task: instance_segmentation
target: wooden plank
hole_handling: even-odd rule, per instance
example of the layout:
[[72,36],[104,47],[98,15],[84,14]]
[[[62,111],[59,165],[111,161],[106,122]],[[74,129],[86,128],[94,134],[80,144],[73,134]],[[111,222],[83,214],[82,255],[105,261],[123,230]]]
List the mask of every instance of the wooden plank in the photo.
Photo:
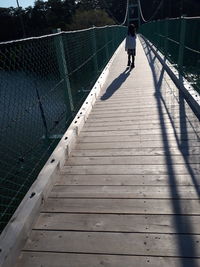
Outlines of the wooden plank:
[[[119,110],[111,110],[105,111],[107,110],[102,110],[102,112],[97,110],[98,111],[93,110],[93,111],[91,114],[90,118],[94,119],[107,118],[116,118],[127,117],[144,120],[148,119],[150,117],[153,119],[160,119],[170,118],[170,117],[174,119],[175,118],[179,118],[187,120],[192,120],[193,122],[193,118],[185,118],[185,116],[184,114],[179,114],[179,111],[177,110],[171,111],[170,113],[164,112],[163,114],[159,114],[158,111],[154,110],[150,112],[150,110],[142,111],[138,110],[136,111],[129,109],[121,109],[123,110],[117,109]],[[195,122],[195,117],[194,120]]]
[[[104,105],[105,101],[107,105],[107,103],[117,103],[122,102],[120,103],[134,104],[138,105],[138,103],[145,103],[152,104],[156,102],[156,100],[153,95],[153,92],[149,91],[147,94],[143,95],[138,93],[140,92],[135,92],[135,94],[128,94],[128,91],[124,93],[124,95],[121,93],[117,95],[118,94],[114,94],[111,98],[106,99],[102,99],[104,98],[104,94],[102,94],[96,102],[96,104]],[[157,105],[154,105],[154,107],[157,107]],[[170,99],[169,97],[168,99]],[[149,103],[148,101],[149,99]]]
[[135,94],[137,95],[133,96],[130,96],[130,98],[126,97],[127,98],[121,98],[119,94],[118,97],[112,98],[112,97],[107,99],[103,99],[104,95],[101,96],[97,101],[97,103],[104,104],[106,101],[106,104],[115,104],[121,103],[123,104],[130,103],[138,105],[138,103],[140,103],[147,104],[145,103],[151,104],[155,104],[156,107],[157,101],[154,96],[151,95],[153,94],[146,95],[148,96],[143,95],[143,96]]
[[66,231],[68,232],[52,231],[40,231],[34,230],[31,234],[28,241],[25,246],[24,250],[28,251],[29,250],[33,251],[62,252],[91,253],[113,254],[128,255],[168,256],[185,257],[200,257],[200,239],[199,235],[173,235],[169,234],[129,233],[111,233],[81,232],[74,232]]
[[[96,132],[111,131],[130,131],[128,130],[137,131],[135,132],[141,131],[141,134],[145,131],[149,133],[149,131],[161,132],[162,128],[162,125],[158,124],[157,125],[143,124],[124,124],[124,123],[121,125],[106,125],[100,124],[102,125],[96,125],[94,128],[93,124],[87,123],[83,129],[82,133],[87,132],[91,132],[98,131]],[[174,128],[170,125],[169,124],[166,131],[168,132],[168,130],[174,132],[180,132],[179,126],[177,126]],[[144,133],[145,135],[145,132]]]
[[[69,174],[65,173],[67,174],[60,174],[60,176],[57,180],[55,185],[114,185],[123,185],[121,186],[128,185],[167,185],[171,186],[176,185],[176,186],[183,185],[190,185],[188,186],[194,185],[194,181],[191,175],[190,174],[186,175],[180,174],[182,175],[176,175],[176,179],[174,179],[174,176],[169,174],[167,175],[158,175],[160,174],[152,175],[116,175],[87,175],[89,174],[83,175],[75,175]],[[198,177],[195,181],[196,186],[200,185],[200,180]]]
[[[83,131],[81,132],[81,136],[106,136],[127,135],[125,136],[131,135],[129,136],[135,135],[139,135],[139,133],[141,137],[148,135],[161,135],[162,133],[161,129],[159,128],[150,130],[152,131],[150,132],[149,133],[149,129],[144,129],[141,131],[142,130],[137,128],[135,129],[131,129],[115,130],[100,131],[97,129],[91,129],[88,131],[87,132],[87,128]],[[188,136],[188,140],[191,136],[198,136],[200,139],[200,132],[194,132],[194,130],[192,128],[188,129],[187,128],[183,129],[180,130],[180,129],[175,130],[172,128],[168,129],[167,130],[167,135],[177,135],[177,136],[179,140],[180,136]]]
[[[102,115],[109,114],[118,114],[128,112],[130,112],[138,114],[147,114],[150,112],[152,112],[152,114],[159,114],[159,112],[157,106],[154,105],[150,106],[144,105],[146,106],[137,106],[130,104],[127,103],[127,105],[110,105],[106,106],[102,105],[96,105],[95,103],[93,110],[92,109],[91,115],[95,114],[97,115],[104,114]],[[172,117],[176,112],[176,114],[180,112],[179,110],[179,106],[170,106],[168,110],[163,109],[163,113],[161,114],[170,114]]]
[[[148,88],[151,90],[147,90],[144,94],[144,91],[142,91],[140,86],[139,85],[137,89],[135,88],[134,87],[134,91],[131,92],[130,89],[130,84],[129,87],[124,87],[123,83],[120,88],[122,89],[120,90],[119,90],[114,94],[110,97],[106,99],[104,99],[104,96],[108,96],[107,92],[107,88],[104,92],[102,89],[101,95],[98,100],[100,102],[114,100],[116,99],[120,101],[122,95],[122,99],[129,99],[128,97],[128,93],[130,93],[130,100],[137,98],[140,98],[141,100],[149,98],[155,100],[156,100],[155,95],[154,89],[153,91],[152,88]],[[124,91],[124,95],[123,93]],[[171,97],[170,95],[169,97]]]
[[[119,110],[120,112],[120,107],[129,107],[133,106],[138,108],[138,112],[139,111],[141,106],[146,107],[147,105],[157,107],[158,102],[156,101],[152,98],[148,97],[145,99],[144,98],[141,102],[141,97],[137,97],[131,100],[127,99],[120,100],[122,99],[116,100],[109,100],[98,102],[98,100],[95,106],[96,107],[105,106],[105,108],[110,107],[115,107],[120,105]],[[163,105],[161,108],[161,114],[164,114],[166,111],[166,109]]]
[[[144,134],[142,133],[146,134],[150,132],[153,134],[154,132],[158,132],[162,133],[162,126],[165,126],[162,124],[153,125],[146,123],[148,124],[134,124],[110,125],[105,125],[95,126],[94,128],[93,124],[87,123],[83,129],[82,133],[87,132],[92,132],[96,131],[100,132],[105,131],[126,131],[128,130],[137,131],[135,132],[142,131],[139,133]],[[185,128],[180,129],[180,125],[178,124],[173,126],[170,124],[168,124],[166,129],[165,129],[167,134],[170,133],[176,133],[178,136],[180,132],[186,132],[190,133],[191,131],[193,134],[194,130],[190,125],[189,127],[189,125]],[[199,133],[196,129],[195,133],[199,136]]]
[[54,187],[49,196],[51,198],[110,198],[122,198],[129,199],[127,198],[138,199],[154,198],[163,199],[161,198],[168,199],[199,199],[200,186],[196,187],[192,186],[181,186],[177,187],[176,185],[172,186],[149,186],[141,185],[143,186],[138,185],[130,186],[100,186],[80,186],[74,185],[68,186],[62,185],[64,186],[54,186]]
[[[105,117],[113,115],[113,116],[122,115],[127,115],[132,114],[132,116],[136,116],[141,117],[145,115],[146,117],[151,111],[152,115],[160,115],[158,110],[156,108],[140,109],[133,106],[134,107],[129,107],[123,106],[118,108],[117,107],[109,108],[110,107],[103,109],[97,108],[95,107],[92,111],[90,115],[93,116],[101,117]],[[173,116],[174,114],[178,115],[180,111],[179,111],[177,107],[176,109],[172,110],[171,109],[169,114],[166,110],[163,114],[161,114],[166,116],[167,114]]]
[[196,135],[194,134],[189,134],[191,135],[184,134],[179,137],[179,139],[173,134],[165,136],[164,136],[160,134],[156,134],[154,135],[131,135],[128,136],[126,135],[101,136],[84,136],[80,135],[79,140],[79,142],[94,143],[100,142],[104,143],[107,142],[111,143],[112,142],[136,142],[141,141],[139,142],[154,141],[159,141],[164,142],[165,140],[167,141],[176,142],[184,140],[185,141],[190,140],[194,140],[197,142],[193,142],[199,145],[200,145],[200,143],[198,140]]
[[[104,108],[104,106],[103,105],[98,107],[95,104],[95,108],[92,110],[91,115],[99,115],[114,114],[129,113],[142,114],[149,114],[150,110],[152,114],[159,114],[159,112],[158,108],[154,106],[148,107],[141,107],[139,108],[132,105],[131,107],[130,104],[127,108],[127,106],[122,106],[114,108],[108,108],[110,107]],[[175,106],[170,107],[170,114],[177,113],[181,112],[180,111],[180,109],[179,105]],[[166,114],[167,112],[167,111],[166,110],[162,112]]]
[[62,173],[75,174],[121,174],[125,174],[129,175],[134,174],[148,174],[152,175],[156,174],[165,175],[172,174],[175,180],[175,178],[177,174],[189,174],[190,169],[192,169],[194,175],[196,174],[197,177],[199,177],[200,169],[200,165],[198,164],[190,164],[190,166],[184,165],[170,165],[172,164],[166,165],[145,165],[139,164],[141,165],[80,165],[66,166],[62,169]]
[[[88,149],[92,150],[101,149],[123,149],[142,148],[159,148],[167,150],[170,148],[179,149],[178,145],[176,142],[172,141],[169,140],[166,144],[166,141],[165,143],[161,141],[151,141],[131,142],[89,142],[91,143],[83,142],[77,142],[76,148],[79,149]],[[184,149],[188,148],[188,144],[192,149],[192,147],[196,147],[198,148],[200,147],[200,143],[195,141],[194,142],[182,141],[181,144],[181,148]]]
[[42,208],[42,212],[54,212],[61,213],[59,212],[74,213],[94,213],[117,214],[170,214],[195,215],[199,215],[200,205],[199,200],[193,200],[189,199],[185,200],[179,200],[155,199],[141,200],[143,199],[80,199],[52,199],[50,198],[44,205]]
[[[132,125],[134,124],[138,126],[136,127],[143,127],[151,129],[152,128],[159,128],[164,129],[171,126],[177,128],[177,127],[180,128],[180,123],[184,123],[179,120],[178,119],[170,121],[170,119],[165,119],[165,121],[161,120],[136,120],[127,117],[127,118],[120,119],[116,120],[111,119],[107,121],[103,120],[104,121],[90,120],[88,119],[86,123],[86,127],[91,126],[89,127],[104,126],[114,126]],[[190,127],[193,122],[188,122],[186,121],[184,122],[186,126]]]
[[140,165],[138,164],[145,165],[151,165],[179,164],[199,164],[200,166],[200,157],[199,155],[195,155],[190,158],[185,159],[182,155],[178,155],[172,156],[174,155],[162,156],[147,156],[141,155],[143,156],[107,156],[97,157],[99,156],[81,157],[82,156],[71,157],[67,160],[65,165]]
[[[125,106],[121,106],[117,105],[113,106],[108,105],[104,105],[105,102],[99,103],[96,102],[94,106],[93,112],[94,111],[105,111],[112,110],[114,109],[119,111],[125,109],[125,108],[132,109],[139,111],[154,110],[158,110],[157,104],[156,106],[148,103],[149,104],[143,105],[134,105],[131,103],[127,103],[127,105]],[[168,110],[171,111],[173,111],[180,108],[178,103],[176,102],[177,103],[172,103],[168,106]],[[163,112],[166,112],[166,108],[162,102],[160,105],[162,108]]]
[[[115,113],[99,114],[92,113],[89,118],[90,119],[98,119],[96,120],[103,119],[101,120],[105,119],[107,120],[108,118],[117,119],[125,118],[129,117],[129,118],[137,120],[142,119],[140,120],[145,120],[150,118],[154,120],[162,118],[163,119],[168,118],[169,118],[169,115],[166,113],[162,114],[162,117],[161,117],[159,113],[155,112],[157,113],[152,112],[146,113],[140,112],[142,113],[136,112],[127,112],[121,113],[123,112],[119,112]],[[178,118],[184,118],[184,115],[180,114],[180,116],[178,112],[174,115],[173,114],[173,119]]]
[[120,267],[124,266],[129,267],[146,267],[144,266],[153,267],[183,267],[183,261],[185,266],[193,266],[197,267],[200,266],[200,259],[190,258],[159,257],[139,256],[110,255],[102,255],[98,254],[94,255],[90,254],[55,253],[47,252],[23,252],[17,267],[38,267],[36,266],[53,267],[58,266],[58,262],[60,267],[100,267],[104,266],[115,267]]
[[136,131],[129,131],[107,132],[92,132],[94,133],[89,132],[82,133],[80,134],[80,138],[85,138],[83,139],[91,138],[92,140],[95,138],[99,137],[101,138],[106,137],[111,138],[109,137],[116,138],[118,141],[118,138],[123,138],[128,141],[130,141],[129,139],[133,140],[137,139],[142,140],[158,140],[163,139],[172,140],[179,140],[177,141],[184,140],[195,140],[199,141],[200,139],[200,137],[195,134],[197,133],[192,133],[191,131],[190,133],[184,132],[186,133],[182,132],[181,134],[169,133],[166,134],[166,137],[163,136],[161,132],[158,131],[154,133],[149,133],[147,134],[141,133],[141,130]]
[[[121,88],[123,89],[115,92],[116,93],[112,95],[111,99],[117,99],[121,98],[121,97],[126,99],[127,98],[130,96],[134,98],[140,96],[144,98],[145,97],[150,96],[148,97],[152,97],[156,98],[155,97],[154,93],[155,94],[154,90],[153,90],[147,86],[147,88],[150,90],[146,90],[144,95],[144,92],[139,85],[139,83],[137,88],[134,88],[134,91],[132,91],[130,90],[130,86],[126,86],[126,87],[122,84]],[[101,95],[99,99],[101,100],[101,96],[105,95],[107,90],[102,90]],[[104,99],[103,101],[105,101]]]
[[140,148],[136,148],[126,149],[126,148],[118,150],[119,149],[100,149],[96,150],[88,149],[89,150],[74,149],[71,154],[72,157],[80,156],[84,157],[86,156],[90,157],[97,156],[95,157],[108,156],[150,156],[148,157],[155,156],[162,156],[173,155],[173,156],[177,155],[182,155],[187,161],[187,159],[195,157],[196,155],[200,155],[200,146],[198,147],[190,147],[188,148],[186,147],[180,150],[177,148],[170,148],[170,151],[167,151],[163,148],[148,148],[144,147]]
[[[133,117],[123,117],[121,118],[101,118],[103,119],[97,118],[91,118],[87,120],[85,127],[89,127],[116,126],[124,126],[135,125],[135,129],[146,129],[158,129],[160,128],[163,132],[163,130],[167,132],[168,127],[172,129],[181,129],[180,124],[184,125],[183,129],[190,128],[192,124],[195,124],[192,122],[185,121],[181,121],[177,118],[178,119],[173,119],[171,120],[167,118],[163,120],[158,120],[160,119],[154,120],[147,119],[143,120],[133,119]],[[199,128],[197,126],[196,128],[196,132],[199,132]]]
[[[130,215],[108,214],[77,214],[55,213],[41,213],[33,229],[38,230],[45,230],[76,231],[117,232],[135,232],[158,233],[169,233],[200,234],[200,216],[193,216],[165,215]],[[175,222],[180,222],[178,230],[175,226]],[[188,220],[192,226],[193,227],[188,227]]]
[[[111,101],[116,100],[120,101],[120,99],[125,100],[130,98],[130,102],[131,104],[132,100],[139,98],[139,101],[142,102],[148,98],[154,101],[156,101],[159,99],[155,98],[155,88],[150,88],[149,86],[145,92],[144,92],[143,88],[140,85],[138,89],[132,89],[135,91],[131,91],[130,86],[129,84],[129,88],[125,88],[122,84],[122,87],[113,94],[112,95],[111,97],[108,97],[107,90],[102,90],[99,97],[97,102],[95,103],[102,103]],[[169,91],[168,91],[166,95],[163,98],[164,100],[169,101],[172,99],[174,100],[172,104],[174,104],[172,105],[178,104],[178,99],[175,98],[175,95],[172,96]],[[162,94],[165,92],[161,92]],[[165,103],[161,103],[162,105]],[[108,98],[106,99],[105,99],[106,97]],[[151,104],[150,101],[149,104]]]
[[[135,116],[131,116],[125,115],[127,116],[117,117],[110,117],[106,118],[102,117],[97,118],[97,117],[90,116],[87,121],[88,122],[92,123],[93,122],[99,123],[102,122],[115,122],[130,121],[133,123],[138,123],[140,124],[148,122],[151,118],[152,123],[160,123],[164,122],[167,123],[171,123],[171,121],[169,117],[167,116],[154,116],[150,117],[146,116],[139,117]],[[173,122],[187,121],[184,117],[174,116],[172,119]]]
[[[120,102],[120,101],[113,103],[109,102],[108,100],[104,101],[100,101],[95,103],[95,107],[99,108],[106,107],[104,108],[112,107],[116,107],[120,105],[119,110],[121,106],[131,107],[135,107],[139,109],[144,109],[153,107],[153,108],[157,107],[158,102],[155,100],[148,101],[148,99],[147,97],[146,101],[140,101],[140,98],[138,98],[137,101],[127,101],[127,103],[122,105],[119,104],[123,102],[124,101]],[[166,99],[170,101],[167,103],[166,101],[166,106],[163,103],[160,103],[160,107],[162,112],[166,111],[166,108],[176,105],[177,102],[173,103],[171,100],[175,97],[170,98],[172,99],[168,98]]]
[[[126,98],[121,99],[120,96],[114,99],[111,97],[112,98],[103,99],[104,95],[102,95],[97,102],[98,103],[105,105],[112,104],[110,103],[117,104],[121,103],[123,104],[130,103],[134,105],[134,104],[138,105],[138,103],[140,103],[144,105],[147,104],[151,104],[151,105],[155,104],[155,107],[158,103],[154,96],[150,95],[144,96],[146,95],[140,96],[142,95],[136,95],[135,97],[131,97],[130,95],[130,99]],[[170,99],[169,97],[168,99]]]

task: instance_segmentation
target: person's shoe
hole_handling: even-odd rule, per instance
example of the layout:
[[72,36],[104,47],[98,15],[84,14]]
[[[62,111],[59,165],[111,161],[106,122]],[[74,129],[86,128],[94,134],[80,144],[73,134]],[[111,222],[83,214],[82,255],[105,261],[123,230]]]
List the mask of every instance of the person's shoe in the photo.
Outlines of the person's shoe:
[[127,66],[130,67],[131,63],[129,60]]
[[131,65],[131,69],[133,69],[135,66],[133,62]]

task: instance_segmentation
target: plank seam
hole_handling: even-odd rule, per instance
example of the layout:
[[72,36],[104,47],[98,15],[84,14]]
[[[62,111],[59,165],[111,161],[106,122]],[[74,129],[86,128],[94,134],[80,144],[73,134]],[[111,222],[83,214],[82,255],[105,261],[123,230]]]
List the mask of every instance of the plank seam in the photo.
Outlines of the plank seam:
[[153,257],[158,258],[162,257],[169,258],[175,258],[179,259],[183,258],[186,259],[199,259],[200,257],[193,257],[175,256],[164,255],[146,254],[130,254],[126,253],[122,254],[116,253],[110,254],[112,253],[101,253],[83,252],[67,251],[63,251],[45,250],[31,250],[25,249],[27,250],[22,250],[22,252],[43,253],[52,253],[65,254],[88,255],[104,255],[109,256],[107,255],[113,256],[111,255],[122,256],[130,256],[147,257]]

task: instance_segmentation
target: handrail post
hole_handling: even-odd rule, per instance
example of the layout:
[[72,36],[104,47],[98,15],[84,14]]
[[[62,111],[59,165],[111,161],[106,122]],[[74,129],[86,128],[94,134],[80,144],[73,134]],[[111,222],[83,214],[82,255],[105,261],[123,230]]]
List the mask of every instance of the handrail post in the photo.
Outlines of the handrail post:
[[94,52],[93,59],[95,71],[96,74],[98,74],[98,70],[99,72],[98,67],[97,52],[96,36],[95,30],[95,26],[93,26],[92,32],[92,36],[93,52]]
[[160,48],[160,21],[157,21],[157,48]]
[[115,26],[114,35],[114,46],[115,50],[117,46],[117,36],[118,30],[117,26]]
[[113,54],[115,49],[114,44],[114,33],[113,28],[111,29],[112,35],[112,52]]
[[35,85],[35,89],[38,102],[39,107],[42,120],[45,132],[45,139],[48,139],[49,138],[49,134],[48,130],[47,123],[44,110],[40,96],[39,90],[38,90],[37,86],[37,82],[36,80],[34,81]]
[[167,18],[165,21],[165,40],[164,47],[166,58],[168,54],[168,40],[169,26],[169,21]]
[[109,56],[108,43],[109,38],[108,37],[108,27],[107,25],[105,29],[105,33],[106,39],[105,37],[106,41],[106,59],[109,60]]
[[180,33],[179,50],[178,63],[178,67],[181,74],[183,70],[183,64],[184,50],[185,42],[186,26],[186,19],[183,17],[182,16],[180,20],[181,26]]
[[60,31],[60,35],[56,36],[56,49],[57,59],[59,67],[60,76],[62,81],[63,81],[64,87],[64,94],[67,107],[69,107],[70,114],[73,115],[74,108],[72,94],[69,78],[66,60],[62,36],[61,29],[57,29],[53,31],[59,33]]
[[155,45],[158,49],[159,45],[158,46],[159,43],[159,29],[158,31],[159,26],[159,22],[157,21],[155,22],[156,26],[155,28],[156,30],[156,34]]

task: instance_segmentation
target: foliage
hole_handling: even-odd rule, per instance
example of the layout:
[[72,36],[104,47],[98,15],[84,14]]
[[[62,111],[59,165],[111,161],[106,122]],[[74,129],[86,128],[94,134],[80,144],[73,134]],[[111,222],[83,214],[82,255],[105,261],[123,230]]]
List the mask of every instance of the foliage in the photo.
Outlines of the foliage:
[[[0,41],[10,40],[25,37],[35,36],[51,33],[53,29],[60,27],[65,29],[65,25],[70,23],[76,8],[75,0],[64,0],[66,1],[58,0],[47,0],[49,1],[36,0],[34,6],[35,7],[27,7],[26,9],[18,8],[0,8]],[[25,36],[24,36],[23,32],[22,25],[24,25]]]
[[105,11],[101,10],[84,10],[78,9],[75,14],[72,18],[72,22],[69,26],[68,24],[68,29],[72,30],[79,29],[83,29],[88,28],[92,26],[97,26],[112,25],[116,23],[109,17]]
[[[3,41],[17,39],[25,37],[35,36],[52,33],[52,30],[59,27],[63,30],[74,29],[80,29],[95,25],[99,26],[114,23],[122,23],[125,15],[127,0],[47,0],[49,1],[36,0],[34,6],[25,8],[27,9],[9,7],[11,8],[0,8],[0,41]],[[195,16],[200,15],[200,9],[199,0],[166,0],[154,19],[159,19],[167,17],[177,17],[183,14],[190,16]],[[161,0],[141,0],[142,9],[146,19],[150,18],[159,4]]]
[[[200,7],[199,0],[168,0],[166,1],[164,0],[162,6],[157,14],[154,18],[154,20],[158,19],[169,18],[174,18],[179,17],[183,15],[192,16],[199,16],[200,14]],[[161,0],[154,0],[148,1],[144,0],[140,0],[143,12],[145,19],[149,19],[157,8]]]

